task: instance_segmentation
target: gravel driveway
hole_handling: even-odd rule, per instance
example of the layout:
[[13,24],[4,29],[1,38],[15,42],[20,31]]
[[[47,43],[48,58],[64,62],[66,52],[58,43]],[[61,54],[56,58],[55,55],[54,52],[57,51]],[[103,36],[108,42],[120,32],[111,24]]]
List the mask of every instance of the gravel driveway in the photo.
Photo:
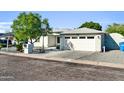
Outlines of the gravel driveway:
[[50,80],[68,80],[66,81],[75,80],[124,80],[124,69],[119,69],[103,67],[93,66],[75,64],[67,63],[63,63],[47,61],[37,60],[27,58],[17,57],[2,55],[0,55],[0,80],[29,80],[45,80],[43,81]]

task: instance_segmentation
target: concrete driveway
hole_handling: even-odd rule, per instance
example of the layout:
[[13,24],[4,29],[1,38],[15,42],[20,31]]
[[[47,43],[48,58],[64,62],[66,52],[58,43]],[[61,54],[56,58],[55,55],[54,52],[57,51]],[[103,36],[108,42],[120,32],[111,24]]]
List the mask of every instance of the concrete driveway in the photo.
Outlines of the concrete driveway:
[[100,52],[89,52],[75,51],[67,51],[54,55],[50,56],[53,57],[66,58],[80,60],[85,60],[96,61],[100,62],[98,61],[103,62],[107,62],[118,63],[116,64],[120,63],[124,64],[124,52],[122,52],[118,50],[111,50],[113,51],[104,52],[106,53]]

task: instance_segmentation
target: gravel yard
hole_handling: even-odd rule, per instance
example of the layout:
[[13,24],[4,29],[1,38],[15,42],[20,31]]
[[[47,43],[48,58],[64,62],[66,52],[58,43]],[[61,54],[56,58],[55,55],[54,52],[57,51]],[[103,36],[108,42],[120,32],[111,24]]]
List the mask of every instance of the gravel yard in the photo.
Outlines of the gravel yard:
[[118,50],[113,50],[115,51],[109,51],[105,53],[95,53],[92,55],[80,58],[80,60],[86,60],[97,61],[106,62],[117,63],[118,64],[119,63],[124,64],[124,52],[122,52]]
[[[119,50],[115,50],[104,52],[106,53],[100,52],[94,52],[78,51],[74,51],[66,50],[62,51],[58,50],[53,47],[54,48],[50,48],[46,49],[46,52],[44,53],[39,53],[38,51],[34,51],[33,54],[35,55],[36,53],[36,56],[46,57],[50,57],[63,58],[69,59],[82,60],[96,61],[100,62],[98,61],[103,62],[107,62],[119,64],[118,63],[124,64],[124,52],[122,52]],[[13,47],[9,48],[10,53],[12,51],[14,52],[16,49]],[[3,48],[2,51],[6,50],[7,49]]]
[[103,53],[102,51],[101,53],[89,52],[75,51],[64,52],[56,55],[52,55],[55,57],[64,58],[74,59],[79,60],[85,60],[96,61],[100,62],[99,61],[103,62],[107,62],[120,63],[124,64],[124,52],[122,52],[118,50],[112,50],[114,51],[110,51]]
[[62,81],[62,80],[66,81],[75,80],[73,81],[82,80],[117,80],[124,80],[124,69],[119,69],[103,67],[93,66],[83,65],[68,63],[63,63],[47,61],[37,60],[27,58],[17,57],[12,56],[0,55],[0,80],[29,80],[44,80],[42,81],[51,80],[57,80]]
[[73,51],[67,50],[69,51],[65,50],[67,51],[64,50],[64,51],[57,53],[53,55],[48,55],[48,57],[57,57],[62,58],[75,59],[80,59],[80,58],[88,56],[94,54],[94,52],[88,52],[82,51],[84,52],[80,51]]

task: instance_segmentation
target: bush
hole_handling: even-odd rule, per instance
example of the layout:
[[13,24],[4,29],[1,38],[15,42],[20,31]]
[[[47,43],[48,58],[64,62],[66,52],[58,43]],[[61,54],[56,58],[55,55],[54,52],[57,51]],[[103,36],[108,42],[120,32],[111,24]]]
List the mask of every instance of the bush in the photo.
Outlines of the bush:
[[23,52],[23,45],[22,44],[18,44],[17,46],[16,44],[17,51]]
[[3,47],[1,43],[0,45],[0,49]]
[[1,43],[0,43],[0,49],[7,46],[5,45],[7,44]]
[[58,45],[57,44],[56,49],[60,49],[60,45]]

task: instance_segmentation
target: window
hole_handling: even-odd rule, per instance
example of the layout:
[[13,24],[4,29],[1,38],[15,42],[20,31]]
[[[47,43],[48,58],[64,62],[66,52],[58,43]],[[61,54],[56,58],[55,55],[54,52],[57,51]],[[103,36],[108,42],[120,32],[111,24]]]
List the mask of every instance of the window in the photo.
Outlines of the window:
[[94,39],[94,36],[90,36],[88,37],[86,38],[88,39]]
[[72,39],[77,39],[77,37],[72,37]]
[[84,36],[80,36],[79,39],[85,39],[87,37]]
[[65,39],[70,39],[70,37],[65,37]]

